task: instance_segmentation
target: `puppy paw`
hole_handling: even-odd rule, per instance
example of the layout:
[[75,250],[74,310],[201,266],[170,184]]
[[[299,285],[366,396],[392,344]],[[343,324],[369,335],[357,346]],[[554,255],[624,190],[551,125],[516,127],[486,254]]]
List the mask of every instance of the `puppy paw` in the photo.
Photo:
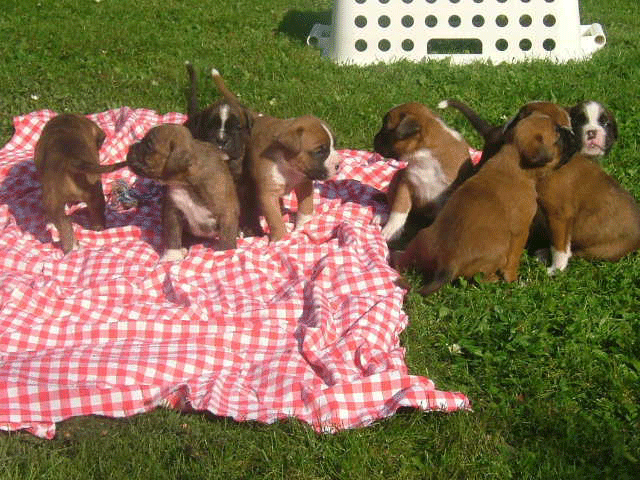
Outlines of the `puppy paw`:
[[159,262],[174,262],[183,260],[187,256],[188,250],[185,248],[181,248],[179,249],[169,249],[165,251],[165,252],[159,260]]
[[294,231],[298,231],[302,229],[306,223],[307,223],[311,220],[312,216],[307,214],[298,213],[296,217],[296,221]]
[[401,236],[406,220],[408,216],[408,213],[400,213],[392,211],[386,224],[382,229],[381,233],[383,237],[387,242],[395,240]]

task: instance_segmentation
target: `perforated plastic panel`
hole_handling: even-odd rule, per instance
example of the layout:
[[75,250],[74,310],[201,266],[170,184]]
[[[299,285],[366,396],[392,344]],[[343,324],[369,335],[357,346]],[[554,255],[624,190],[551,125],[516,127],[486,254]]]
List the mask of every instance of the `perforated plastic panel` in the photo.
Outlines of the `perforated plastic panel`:
[[509,62],[535,58],[546,58],[560,62],[588,57],[607,42],[600,24],[586,26],[580,25],[578,0],[335,0],[331,26],[316,24],[308,37],[308,42],[321,48],[324,54],[339,63],[365,64],[406,59],[417,61],[450,57],[455,63],[465,63],[477,60],[499,62]]

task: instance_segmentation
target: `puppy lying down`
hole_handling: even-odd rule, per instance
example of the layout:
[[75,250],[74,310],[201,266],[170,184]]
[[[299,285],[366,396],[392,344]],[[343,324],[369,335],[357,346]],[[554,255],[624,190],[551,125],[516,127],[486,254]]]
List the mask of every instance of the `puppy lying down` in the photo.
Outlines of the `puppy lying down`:
[[235,186],[227,164],[228,156],[212,144],[194,139],[188,129],[183,125],[165,124],[151,128],[141,141],[131,145],[127,157],[129,168],[138,175],[152,179],[167,186],[163,202],[163,235],[165,251],[160,261],[170,261],[181,260],[186,254],[182,240],[184,229],[197,237],[218,238],[217,248],[223,250],[235,248],[238,231],[239,205]]

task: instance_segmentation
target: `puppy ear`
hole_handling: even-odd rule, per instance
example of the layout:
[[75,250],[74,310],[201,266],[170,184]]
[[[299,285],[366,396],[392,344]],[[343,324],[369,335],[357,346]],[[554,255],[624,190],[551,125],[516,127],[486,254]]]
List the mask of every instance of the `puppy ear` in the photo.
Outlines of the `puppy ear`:
[[104,131],[98,126],[94,124],[93,127],[93,132],[96,142],[97,149],[100,150],[106,138],[106,135]]
[[277,162],[280,158],[288,159],[296,156],[302,151],[301,140],[304,129],[303,127],[299,127],[292,130],[288,129],[274,137],[272,142],[262,154],[263,156]]
[[557,167],[559,167],[567,163],[572,156],[577,152],[580,146],[580,142],[573,129],[563,126],[555,126],[559,136],[558,142],[562,155],[561,159]]
[[421,126],[419,122],[414,118],[410,116],[405,116],[398,125],[395,130],[395,134],[398,140],[402,140],[410,137],[416,134],[420,131]]
[[185,171],[193,164],[195,157],[194,153],[191,147],[186,147],[177,143],[174,139],[169,142],[169,147],[170,151],[164,174],[174,174]]

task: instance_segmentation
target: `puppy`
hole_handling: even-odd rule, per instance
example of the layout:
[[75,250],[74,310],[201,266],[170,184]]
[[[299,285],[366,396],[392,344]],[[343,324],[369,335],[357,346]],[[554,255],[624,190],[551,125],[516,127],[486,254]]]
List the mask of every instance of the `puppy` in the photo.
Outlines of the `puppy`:
[[198,108],[196,75],[193,65],[189,62],[185,62],[190,81],[190,89],[188,103],[188,117],[184,125],[189,129],[195,139],[211,143],[219,148],[229,156],[228,165],[236,186],[237,192],[241,207],[239,225],[244,236],[263,235],[262,228],[259,221],[255,182],[245,167],[249,141],[254,120],[258,115],[241,103],[233,92],[227,88],[220,74],[216,69],[212,69],[211,74],[214,82],[222,98],[202,110]]
[[267,116],[261,116],[256,118],[252,128],[248,154],[248,164],[251,175],[256,184],[259,207],[264,215],[270,230],[270,241],[281,240],[287,233],[280,206],[280,198],[292,190],[296,193],[298,204],[295,229],[299,230],[313,215],[313,180],[328,180],[335,175],[340,165],[340,158],[335,149],[335,138],[329,127],[322,120],[310,115],[285,120]]
[[92,227],[96,230],[103,230],[105,226],[105,200],[102,187],[101,174],[111,172],[126,166],[126,161],[110,165],[99,165],[99,150],[105,139],[105,134],[98,125],[84,116],[75,114],[61,114],[50,120],[45,126],[35,148],[34,161],[42,187],[42,195],[43,209],[49,221],[53,223],[59,232],[62,249],[66,255],[77,246],[71,220],[65,213],[65,205],[70,202],[86,202]]
[[592,101],[584,101],[568,109],[571,119],[574,132],[580,140],[581,144],[580,153],[587,157],[595,158],[608,154],[618,137],[618,130],[617,123],[612,112],[598,102]]
[[190,62],[185,63],[190,80],[190,91],[188,105],[187,119],[184,124],[190,131],[194,139],[209,142],[215,145],[227,154],[229,158],[229,169],[234,177],[240,177],[254,117],[254,113],[240,103],[236,96],[227,88],[220,74],[216,69],[212,69],[211,74],[214,82],[222,98],[202,110],[199,110],[197,96],[197,80],[194,68]]
[[630,193],[623,189],[617,181],[605,172],[592,158],[581,151],[577,154],[564,166],[538,183],[539,204],[546,217],[551,238],[551,264],[547,271],[551,274],[565,269],[572,255],[592,259],[615,261],[640,247],[640,208]]
[[460,167],[469,157],[469,146],[459,133],[450,128],[424,105],[417,103],[406,103],[392,109],[384,116],[382,126],[374,138],[374,151],[386,157],[407,161],[407,167],[397,172],[389,186],[387,197],[391,210],[389,218],[381,233],[387,241],[394,240],[401,235],[408,216],[411,211],[421,211],[427,216],[432,216],[439,207],[439,197],[456,177]]
[[227,155],[212,144],[194,139],[187,128],[181,125],[165,124],[151,128],[141,141],[130,146],[127,156],[127,161],[131,170],[139,176],[150,178],[167,186],[163,204],[163,234],[165,249],[161,261],[175,261],[184,258],[186,251],[182,249],[183,228],[186,226],[189,232],[198,237],[219,238],[217,248],[223,250],[235,248],[238,231],[239,204],[234,183],[227,165]]
[[443,285],[460,276],[470,278],[479,273],[484,274],[485,280],[497,280],[499,272],[505,281],[510,282],[517,280],[520,259],[528,234],[530,224],[536,212],[536,183],[552,169],[557,168],[574,149],[573,133],[546,115],[535,112],[517,123],[505,139],[505,143],[495,155],[487,160],[484,167],[460,186],[447,201],[431,226],[421,230],[399,257],[395,266],[400,272],[410,267],[416,267],[425,274],[428,283],[420,292],[426,295],[435,292]]

